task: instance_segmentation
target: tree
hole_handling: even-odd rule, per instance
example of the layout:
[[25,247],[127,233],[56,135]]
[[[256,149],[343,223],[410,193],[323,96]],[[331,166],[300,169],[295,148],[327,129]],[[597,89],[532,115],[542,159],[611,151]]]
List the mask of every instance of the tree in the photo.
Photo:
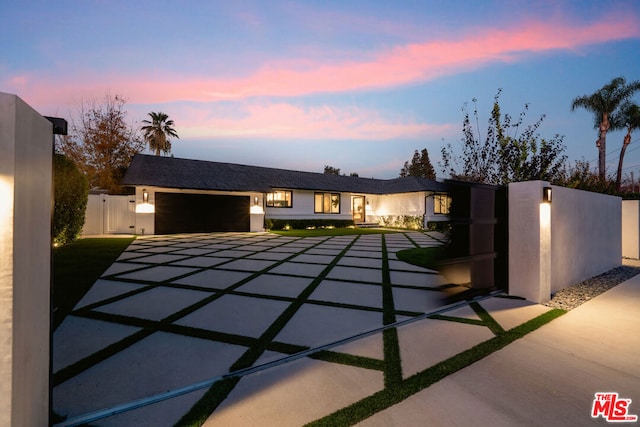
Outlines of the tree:
[[615,194],[615,185],[613,181],[609,179],[602,180],[596,172],[591,170],[590,163],[584,160],[575,161],[575,165],[566,172],[564,177],[557,182],[558,184],[568,188],[578,189],[606,194]]
[[431,179],[435,180],[436,177],[434,169],[430,161],[428,152],[426,147],[419,152],[415,149],[411,162],[406,161],[400,172],[399,176],[402,177],[414,176]]
[[52,228],[53,242],[57,244],[66,244],[76,239],[81,232],[84,224],[86,207],[88,196],[88,184],[87,177],[81,173],[73,161],[60,154],[55,153],[53,158],[54,178],[54,210]]
[[155,155],[160,155],[160,151],[167,155],[171,150],[171,143],[169,138],[174,137],[180,139],[174,127],[174,121],[169,119],[168,115],[162,112],[151,112],[147,114],[150,116],[151,120],[143,120],[142,122],[148,124],[140,129],[144,132],[144,140],[147,141],[150,151],[155,152]]
[[326,165],[324,167],[324,174],[331,175],[340,175],[340,170],[341,169]]
[[640,81],[634,81],[627,84],[624,77],[617,77],[591,95],[586,95],[576,98],[572,101],[571,110],[573,111],[578,108],[583,108],[593,113],[594,117],[595,127],[598,131],[598,138],[596,142],[599,155],[599,176],[601,180],[605,180],[606,168],[606,136],[608,131],[616,127],[616,122],[611,120],[612,116],[621,104],[633,95],[636,91],[640,90]]
[[618,122],[618,126],[622,126],[626,128],[627,132],[624,138],[619,160],[616,179],[616,189],[620,192],[623,161],[626,150],[631,141],[631,135],[633,130],[640,128],[640,106],[634,103],[626,102],[621,106],[620,111],[615,120]]
[[510,182],[533,180],[557,181],[562,177],[566,157],[563,153],[565,149],[562,136],[556,134],[550,139],[539,139],[538,130],[545,118],[544,114],[533,124],[526,127],[520,132],[529,107],[527,103],[516,122],[509,114],[502,115],[499,100],[501,89],[499,89],[495,97],[492,111],[488,123],[486,137],[481,141],[479,129],[479,119],[475,98],[473,115],[476,126],[475,132],[466,103],[463,107],[464,116],[463,123],[462,154],[458,154],[449,143],[441,148],[442,160],[440,165],[445,173],[456,179],[499,185],[504,185]]
[[57,150],[73,161],[88,178],[90,187],[105,189],[112,193],[117,193],[122,191],[120,184],[122,178],[132,159],[133,155],[143,150],[144,146],[134,127],[126,123],[125,99],[117,95],[113,97],[107,94],[102,104],[98,104],[94,101],[82,102],[80,108],[79,121],[72,120],[69,135],[64,136],[58,141]]

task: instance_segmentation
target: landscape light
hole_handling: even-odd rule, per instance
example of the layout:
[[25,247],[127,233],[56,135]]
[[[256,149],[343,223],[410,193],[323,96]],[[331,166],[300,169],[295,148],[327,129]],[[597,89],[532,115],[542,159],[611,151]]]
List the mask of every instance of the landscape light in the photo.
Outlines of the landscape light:
[[550,187],[543,187],[542,202],[544,203],[551,204],[552,200],[552,188]]

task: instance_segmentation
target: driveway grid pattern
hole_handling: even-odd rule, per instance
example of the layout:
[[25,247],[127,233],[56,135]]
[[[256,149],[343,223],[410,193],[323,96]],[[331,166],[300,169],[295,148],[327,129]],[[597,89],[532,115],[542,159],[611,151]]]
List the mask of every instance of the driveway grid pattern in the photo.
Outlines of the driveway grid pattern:
[[[53,404],[55,413],[71,418],[203,381],[232,372],[273,362],[291,355],[340,341],[390,324],[422,316],[444,306],[444,296],[465,289],[444,284],[436,272],[398,261],[396,252],[409,248],[439,245],[442,237],[435,233],[405,232],[373,235],[296,238],[266,233],[223,233],[138,237],[101,277],[54,333],[53,370]],[[548,308],[509,298],[491,298],[431,317],[322,350],[306,357],[241,377],[234,377],[200,390],[91,423],[100,426],[137,425],[170,426],[205,416],[205,425],[298,425],[309,423],[403,381],[437,363],[545,312]]]

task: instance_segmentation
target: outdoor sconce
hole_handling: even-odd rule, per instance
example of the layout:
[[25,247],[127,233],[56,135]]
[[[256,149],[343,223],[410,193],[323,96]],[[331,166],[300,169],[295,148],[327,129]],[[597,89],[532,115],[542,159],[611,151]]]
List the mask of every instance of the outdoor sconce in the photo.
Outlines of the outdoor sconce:
[[542,202],[547,204],[551,204],[552,200],[552,188],[550,187],[543,187]]
[[149,201],[149,194],[147,190],[145,189],[143,189],[143,194],[142,192],[143,199],[143,203],[148,203]]
[[259,204],[260,200],[259,196],[254,196],[253,202],[253,206],[250,206],[250,214],[264,214],[264,212],[263,207]]

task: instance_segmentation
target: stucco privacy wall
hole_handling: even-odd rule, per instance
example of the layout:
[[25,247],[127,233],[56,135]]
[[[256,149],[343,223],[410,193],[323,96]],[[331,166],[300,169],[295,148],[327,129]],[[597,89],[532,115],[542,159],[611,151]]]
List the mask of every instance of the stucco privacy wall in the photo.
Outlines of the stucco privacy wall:
[[552,269],[551,292],[556,291],[594,276],[621,265],[621,240],[622,236],[621,219],[621,198],[607,195],[555,186],[553,186],[553,202],[551,206],[551,231],[552,243],[551,247]]
[[52,178],[52,125],[15,95],[0,93],[0,243],[0,426],[48,426],[49,400],[50,284],[50,247]]
[[640,258],[640,200],[624,200],[622,203],[622,256],[627,258],[638,259]]
[[[541,180],[509,184],[509,292],[539,303],[548,301],[552,293],[613,268],[621,264],[621,199],[617,197],[553,186]],[[552,204],[542,204],[542,191],[545,186],[552,187]]]

